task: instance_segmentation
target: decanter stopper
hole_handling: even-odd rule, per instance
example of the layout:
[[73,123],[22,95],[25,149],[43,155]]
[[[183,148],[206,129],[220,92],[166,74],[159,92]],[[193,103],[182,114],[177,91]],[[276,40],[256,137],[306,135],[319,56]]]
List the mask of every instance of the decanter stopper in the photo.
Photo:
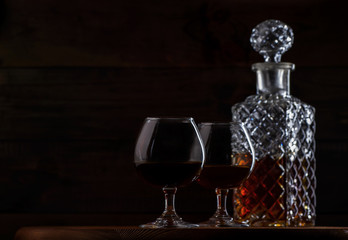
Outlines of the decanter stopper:
[[292,45],[294,41],[294,35],[292,29],[287,25],[279,20],[275,20],[271,19],[272,20],[267,20],[257,25],[252,31],[250,39],[251,45],[255,51],[259,52],[264,58],[266,62],[271,62],[280,63],[282,54],[288,50]]

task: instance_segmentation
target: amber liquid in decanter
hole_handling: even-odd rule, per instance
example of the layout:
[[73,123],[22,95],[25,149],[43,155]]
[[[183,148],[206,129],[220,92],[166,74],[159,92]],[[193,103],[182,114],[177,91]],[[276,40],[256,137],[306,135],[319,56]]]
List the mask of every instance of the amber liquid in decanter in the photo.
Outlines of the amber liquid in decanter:
[[[283,166],[287,159],[283,157],[277,160],[272,159],[269,155],[255,162],[255,166],[253,171],[247,180],[243,182],[241,186],[234,191],[234,199],[235,209],[234,218],[236,222],[247,222],[254,226],[266,227],[279,226],[287,226],[286,210],[288,194],[285,187],[286,172]],[[297,172],[298,179],[302,181],[297,194],[301,199],[297,200],[304,202],[300,206],[297,213],[294,217],[295,226],[314,226],[314,222],[303,217],[311,207],[310,202],[306,203],[308,196],[312,198],[315,193],[310,183],[314,177],[308,179],[308,170],[314,168],[308,160],[296,161],[293,167],[289,174],[294,174],[293,171]]]
[[[285,216],[286,194],[284,185],[285,175],[285,169],[283,168],[284,158],[282,158],[275,160],[268,156],[255,162],[254,170],[249,177],[239,188],[235,190],[235,210],[234,219],[238,222],[247,222],[254,226],[285,226],[286,214]],[[266,218],[259,219],[259,216],[266,216]]]

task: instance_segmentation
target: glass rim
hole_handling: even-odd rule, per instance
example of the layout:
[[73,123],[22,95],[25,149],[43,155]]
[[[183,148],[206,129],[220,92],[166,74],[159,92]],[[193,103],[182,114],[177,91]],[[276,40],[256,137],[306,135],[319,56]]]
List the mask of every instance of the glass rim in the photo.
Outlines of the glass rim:
[[157,121],[161,120],[174,121],[190,121],[190,122],[194,121],[193,117],[146,117],[145,120],[148,121]]
[[203,122],[198,124],[198,125],[209,126],[224,126],[239,125],[243,126],[245,125],[241,122],[237,121],[233,121],[231,122]]

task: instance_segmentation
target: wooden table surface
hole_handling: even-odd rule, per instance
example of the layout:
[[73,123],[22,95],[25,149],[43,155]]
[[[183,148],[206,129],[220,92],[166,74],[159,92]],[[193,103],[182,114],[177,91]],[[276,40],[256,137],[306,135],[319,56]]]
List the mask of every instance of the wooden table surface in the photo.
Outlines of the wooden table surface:
[[348,227],[320,227],[298,228],[256,228],[252,227],[248,228],[202,228],[180,229],[145,229],[134,226],[58,226],[54,227],[25,227],[18,230],[14,240],[55,240],[62,239],[73,240],[77,239],[92,240],[131,239],[262,239],[290,239],[294,240],[303,239],[348,239]]

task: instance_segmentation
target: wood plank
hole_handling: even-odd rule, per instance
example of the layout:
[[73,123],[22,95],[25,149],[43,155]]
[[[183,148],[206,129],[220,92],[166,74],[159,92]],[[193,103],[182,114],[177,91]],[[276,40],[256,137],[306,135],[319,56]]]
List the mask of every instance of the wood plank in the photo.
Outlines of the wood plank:
[[18,240],[37,240],[74,239],[146,239],[218,239],[244,238],[249,239],[263,237],[269,239],[327,239],[348,239],[348,227],[322,227],[300,228],[202,228],[180,229],[145,229],[137,227],[120,227],[116,226],[112,227],[82,227],[29,227],[20,229],[17,233],[15,239]]
[[[15,69],[0,69],[0,106],[1,118],[0,139],[122,139],[127,141],[135,137],[144,118],[148,116],[165,115],[193,116],[198,121],[229,121],[231,117],[230,108],[234,103],[242,101],[248,96],[255,93],[255,76],[248,68],[196,68],[192,69],[180,68],[153,69],[133,68],[85,68]],[[317,120],[318,128],[317,139],[346,139],[348,122],[347,117],[347,83],[348,73],[347,68],[299,68],[294,75],[292,82],[292,91],[295,96],[311,104],[317,108]]]
[[[0,239],[13,240],[17,230],[23,227],[32,226],[132,226],[139,225],[152,220],[159,216],[157,214],[121,213],[114,214],[110,213],[95,213],[89,214],[85,213],[81,214],[40,214],[36,213],[32,214],[13,214],[15,213],[8,214],[0,213]],[[348,220],[347,215],[341,215],[319,215],[318,217],[317,226],[348,226]],[[204,221],[209,218],[211,213],[193,213],[189,214],[181,214],[181,217],[187,221],[196,223]]]
[[255,25],[268,17],[282,20],[292,26],[295,32],[295,44],[292,50],[284,56],[283,60],[307,66],[348,66],[348,61],[345,40],[348,36],[348,31],[345,25],[348,16],[345,12],[345,2],[340,0],[302,1],[271,1],[254,2],[238,0],[234,1],[221,0],[217,1],[142,1],[138,0],[122,1],[101,0],[96,3],[78,0],[70,1],[66,0],[54,1],[33,0],[29,2],[21,0],[2,1],[0,23],[0,57],[2,66],[10,67],[67,66],[163,67],[174,66],[215,66],[248,65],[252,62],[261,61],[261,57],[254,53],[249,44],[250,31]]

